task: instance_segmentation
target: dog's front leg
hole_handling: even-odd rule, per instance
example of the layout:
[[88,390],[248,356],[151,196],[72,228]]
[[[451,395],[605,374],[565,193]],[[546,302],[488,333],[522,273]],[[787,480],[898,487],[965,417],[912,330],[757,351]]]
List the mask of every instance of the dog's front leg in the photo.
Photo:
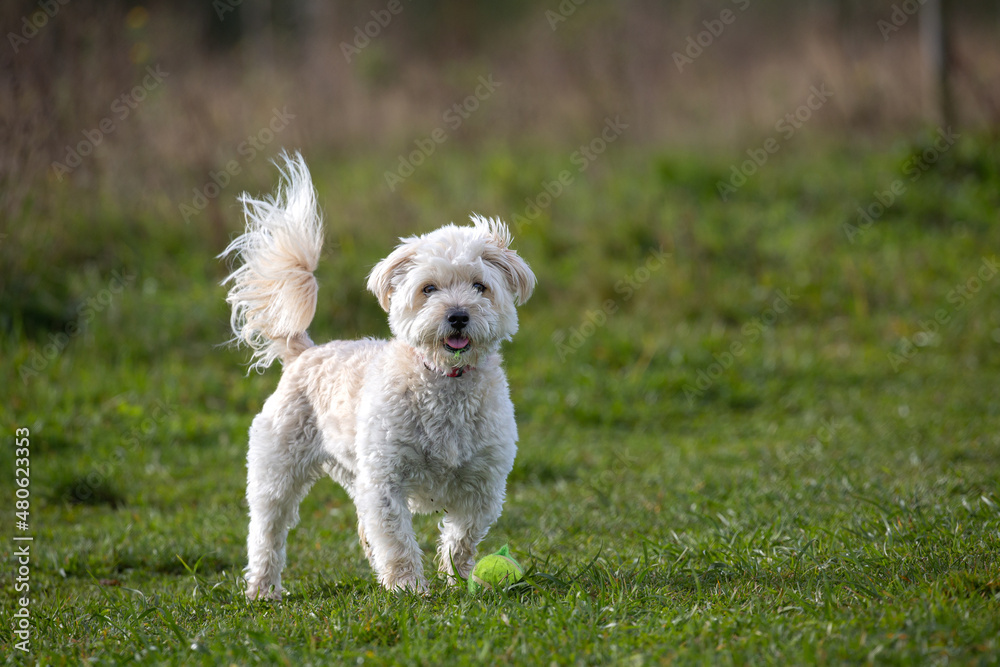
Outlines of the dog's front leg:
[[502,495],[494,498],[484,498],[481,503],[474,503],[467,507],[459,505],[449,508],[449,513],[440,523],[440,539],[438,549],[438,559],[439,571],[449,576],[458,576],[464,579],[468,578],[475,564],[475,558],[478,545],[487,534],[492,524],[499,518],[502,508]]
[[427,590],[427,583],[424,576],[421,558],[422,554],[414,535],[411,513],[401,489],[391,485],[373,484],[359,485],[355,499],[359,521],[359,532],[364,542],[363,546],[380,584],[388,590],[405,589],[421,592]]

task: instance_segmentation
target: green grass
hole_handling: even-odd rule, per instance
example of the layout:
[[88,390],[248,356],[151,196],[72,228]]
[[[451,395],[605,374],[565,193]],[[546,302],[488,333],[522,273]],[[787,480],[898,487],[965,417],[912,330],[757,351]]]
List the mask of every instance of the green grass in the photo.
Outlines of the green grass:
[[[314,339],[387,334],[383,313],[363,289],[365,272],[402,236],[477,212],[521,219],[515,244],[538,273],[539,290],[521,312],[522,330],[507,349],[507,365],[522,436],[504,514],[483,545],[483,554],[508,541],[529,575],[505,595],[475,597],[437,580],[429,596],[393,595],[378,589],[356,542],[355,511],[345,493],[328,480],[314,486],[291,538],[285,581],[291,593],[281,605],[245,602],[241,594],[246,522],[244,499],[245,432],[280,371],[244,377],[245,354],[218,346],[228,337],[221,264],[213,257],[241,224],[233,201],[239,189],[268,190],[275,176],[262,163],[190,225],[181,223],[174,199],[150,192],[139,209],[52,187],[8,227],[0,251],[3,268],[0,415],[8,445],[0,450],[3,471],[13,478],[15,427],[31,431],[31,655],[20,654],[7,631],[0,640],[5,663],[95,664],[625,664],[998,663],[1000,619],[1000,277],[973,278],[1000,247],[1000,145],[969,135],[946,153],[853,243],[842,227],[894,181],[923,140],[882,147],[818,145],[780,152],[725,203],[716,196],[716,183],[728,176],[732,157],[654,154],[621,144],[608,150],[532,220],[524,209],[570,162],[569,153],[505,149],[441,151],[392,195],[381,177],[395,156],[310,156],[329,230]],[[6,486],[3,627],[15,609],[13,485]],[[418,539],[429,552],[435,539],[435,518],[417,520]]]

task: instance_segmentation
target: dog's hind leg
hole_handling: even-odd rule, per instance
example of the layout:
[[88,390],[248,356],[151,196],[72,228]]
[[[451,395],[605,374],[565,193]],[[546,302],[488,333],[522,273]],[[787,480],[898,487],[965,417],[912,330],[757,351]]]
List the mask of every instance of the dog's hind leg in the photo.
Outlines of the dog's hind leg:
[[[272,419],[258,414],[251,427],[248,460],[248,476],[247,497],[250,513],[246,596],[251,599],[263,598],[279,600],[282,592],[281,575],[286,559],[286,544],[288,532],[299,521],[298,507],[319,473],[320,465],[303,455],[310,449],[292,446],[277,434]],[[308,437],[308,433],[300,432],[299,437]]]

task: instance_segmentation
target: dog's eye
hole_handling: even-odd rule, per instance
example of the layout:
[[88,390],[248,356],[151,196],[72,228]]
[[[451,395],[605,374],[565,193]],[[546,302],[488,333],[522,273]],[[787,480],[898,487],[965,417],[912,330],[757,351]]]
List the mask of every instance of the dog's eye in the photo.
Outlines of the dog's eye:
[[433,292],[437,290],[436,286],[432,284],[429,284],[424,287],[422,291],[425,295],[429,295]]
[[484,284],[479,282],[475,282],[473,286],[474,288],[477,292],[482,293],[486,290],[486,288]]

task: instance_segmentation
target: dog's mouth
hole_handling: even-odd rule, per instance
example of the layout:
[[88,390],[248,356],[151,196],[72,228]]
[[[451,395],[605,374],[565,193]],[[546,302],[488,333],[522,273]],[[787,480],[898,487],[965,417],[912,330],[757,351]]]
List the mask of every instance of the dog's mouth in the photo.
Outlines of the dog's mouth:
[[443,344],[448,351],[455,353],[461,353],[470,349],[472,344],[470,338],[460,335],[453,335],[444,339]]

